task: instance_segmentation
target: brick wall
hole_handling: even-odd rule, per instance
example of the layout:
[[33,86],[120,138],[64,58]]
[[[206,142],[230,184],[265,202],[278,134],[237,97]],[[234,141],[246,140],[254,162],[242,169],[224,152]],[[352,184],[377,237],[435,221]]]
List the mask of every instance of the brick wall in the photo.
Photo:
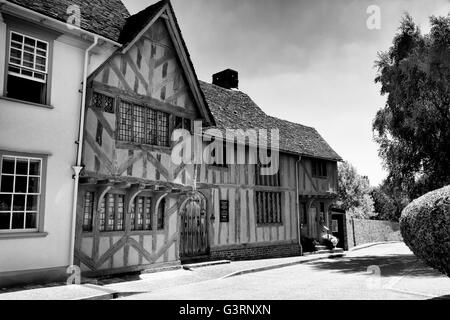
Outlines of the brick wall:
[[397,222],[385,221],[358,219],[346,217],[346,228],[348,249],[358,245],[375,242],[392,241],[402,241],[399,225]]
[[300,249],[298,243],[294,242],[287,242],[283,243],[270,243],[250,244],[246,244],[231,246],[222,246],[211,248],[210,256],[212,260],[219,260],[223,259],[230,260],[247,260],[251,259],[274,258],[294,256],[300,255]]

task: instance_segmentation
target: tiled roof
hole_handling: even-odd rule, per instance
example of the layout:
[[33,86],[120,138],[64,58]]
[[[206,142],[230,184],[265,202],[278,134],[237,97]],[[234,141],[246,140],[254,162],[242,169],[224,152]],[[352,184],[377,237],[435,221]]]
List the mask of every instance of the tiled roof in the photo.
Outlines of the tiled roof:
[[120,33],[127,19],[130,15],[123,3],[119,0],[6,0],[9,2],[19,5],[50,17],[61,21],[66,22],[70,14],[66,13],[70,5],[79,5],[81,13],[81,28],[83,29],[105,37],[114,41],[118,41]]
[[270,129],[279,129],[280,137],[280,150],[294,153],[306,156],[340,161],[341,157],[333,150],[314,128],[272,117],[263,112],[255,102],[246,94],[240,91],[232,90],[228,90],[215,85],[200,81],[200,84],[212,113],[216,121],[217,128],[222,130],[229,129],[267,129],[270,133]]
[[168,1],[163,0],[158,2],[135,14],[127,18],[126,22],[120,34],[119,42],[125,45],[132,41],[134,39],[162,8]]

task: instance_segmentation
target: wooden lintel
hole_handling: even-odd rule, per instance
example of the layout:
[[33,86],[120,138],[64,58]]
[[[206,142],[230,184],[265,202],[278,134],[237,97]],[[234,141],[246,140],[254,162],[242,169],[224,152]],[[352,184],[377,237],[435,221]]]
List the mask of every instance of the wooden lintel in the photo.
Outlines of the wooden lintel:
[[98,186],[113,186],[115,182],[111,179],[104,179],[102,180],[98,180],[97,183]]
[[124,90],[114,87],[95,81],[93,81],[93,90],[106,93],[112,93],[121,97],[123,97],[132,102],[138,104],[150,107],[153,109],[166,112],[169,110],[173,114],[180,117],[184,117],[186,118],[193,119],[198,115],[195,113],[189,112],[185,109],[181,107],[170,104],[151,97],[134,93],[132,90]]
[[113,185],[114,188],[121,189],[126,189],[130,187],[131,187],[131,183],[129,182],[118,182]]
[[145,184],[143,183],[129,183],[131,184],[130,187],[131,188],[141,190],[145,189]]
[[91,177],[81,177],[79,181],[80,184],[83,185],[93,185],[97,184],[98,180],[98,179]]

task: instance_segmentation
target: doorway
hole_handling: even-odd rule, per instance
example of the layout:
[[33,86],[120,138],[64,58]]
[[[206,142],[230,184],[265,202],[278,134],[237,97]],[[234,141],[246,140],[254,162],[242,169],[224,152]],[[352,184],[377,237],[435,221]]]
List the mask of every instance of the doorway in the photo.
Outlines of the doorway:
[[183,202],[180,208],[180,257],[182,261],[199,260],[205,258],[209,255],[209,243],[208,230],[209,220],[207,212],[207,202],[205,196],[199,192],[191,192]]
[[315,207],[310,207],[308,213],[308,232],[310,237],[317,240],[318,238],[318,230],[317,223],[318,225],[317,216],[317,208]]

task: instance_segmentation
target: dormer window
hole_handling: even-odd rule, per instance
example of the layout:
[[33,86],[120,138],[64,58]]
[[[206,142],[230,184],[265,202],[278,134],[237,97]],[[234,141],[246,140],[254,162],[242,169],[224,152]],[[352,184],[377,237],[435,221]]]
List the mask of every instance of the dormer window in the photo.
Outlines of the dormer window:
[[48,61],[49,53],[49,43],[36,38],[11,30],[10,35],[8,62],[7,85],[7,96],[11,98],[41,104],[47,104]]

